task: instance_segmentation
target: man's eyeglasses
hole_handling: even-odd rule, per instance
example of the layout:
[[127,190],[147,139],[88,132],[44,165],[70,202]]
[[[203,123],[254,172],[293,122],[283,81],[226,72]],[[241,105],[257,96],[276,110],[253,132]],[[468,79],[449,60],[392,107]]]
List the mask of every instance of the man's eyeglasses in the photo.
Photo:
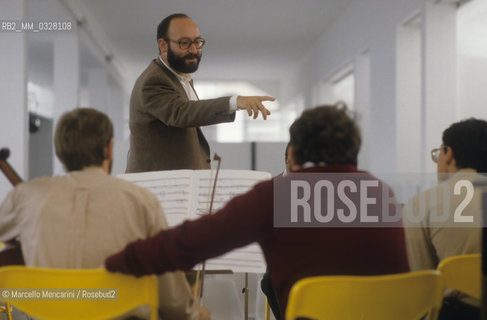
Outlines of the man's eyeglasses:
[[186,50],[186,49],[190,48],[191,45],[194,44],[196,49],[200,49],[204,47],[205,43],[205,39],[201,38],[197,38],[194,40],[189,39],[191,38],[182,38],[178,40],[167,39],[170,41],[178,44],[180,49]]
[[441,151],[442,147],[446,153],[447,146],[443,146],[443,145],[439,148],[435,148],[431,150],[431,157],[433,162],[437,163],[438,161],[439,155]]

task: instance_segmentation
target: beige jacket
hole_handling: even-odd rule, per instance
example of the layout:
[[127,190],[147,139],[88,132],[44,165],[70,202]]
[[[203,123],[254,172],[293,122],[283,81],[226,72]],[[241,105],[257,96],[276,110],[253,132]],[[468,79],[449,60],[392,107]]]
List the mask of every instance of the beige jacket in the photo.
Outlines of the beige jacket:
[[[55,268],[98,268],[102,266],[106,257],[125,248],[128,243],[150,236],[167,227],[166,218],[156,197],[147,190],[131,183],[108,175],[99,167],[92,167],[79,171],[74,171],[64,176],[38,178],[19,185],[10,192],[0,206],[0,242],[15,238],[20,238],[24,259],[27,266]],[[159,277],[160,312],[163,319],[197,319],[198,314],[193,302],[189,286],[183,273],[179,272],[170,272]]]
[[136,81],[132,93],[130,101],[130,115],[129,124],[131,133],[130,142],[130,148],[126,172],[137,172],[182,169],[210,169],[210,150],[209,145],[199,127],[225,122],[232,122],[235,118],[235,112],[229,112],[229,103],[230,97],[195,101],[190,101],[177,77],[161,63],[158,59],[154,59]]
[[[473,223],[461,223],[455,222],[455,211],[462,203],[466,203],[466,191],[464,187],[460,195],[454,195],[454,185],[461,180],[467,180],[473,182],[480,179],[486,179],[471,169],[463,169],[452,176],[445,182],[414,197],[405,204],[403,211],[403,222],[405,227],[408,256],[411,271],[426,269],[435,269],[441,261],[448,257],[456,255],[477,253],[481,253],[481,229],[482,223],[481,190],[475,189],[473,196],[461,213],[465,217],[469,216],[473,217]],[[425,218],[418,222],[413,222],[407,217],[413,215]],[[472,298],[461,297],[466,302],[472,304],[479,304]]]

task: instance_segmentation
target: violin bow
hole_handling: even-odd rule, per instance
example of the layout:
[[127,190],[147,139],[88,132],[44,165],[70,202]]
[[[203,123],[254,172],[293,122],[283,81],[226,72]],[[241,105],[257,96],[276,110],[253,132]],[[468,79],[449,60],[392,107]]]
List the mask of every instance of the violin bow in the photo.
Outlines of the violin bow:
[[[206,214],[210,215],[212,214],[214,198],[215,196],[216,186],[221,163],[221,157],[219,156],[215,153],[213,159],[213,160],[218,162],[215,177],[213,181],[213,185],[208,213]],[[203,261],[202,265],[201,272],[198,272],[196,281],[197,285],[199,283],[198,305],[200,305],[203,297],[203,294],[204,280],[206,268],[206,261]]]

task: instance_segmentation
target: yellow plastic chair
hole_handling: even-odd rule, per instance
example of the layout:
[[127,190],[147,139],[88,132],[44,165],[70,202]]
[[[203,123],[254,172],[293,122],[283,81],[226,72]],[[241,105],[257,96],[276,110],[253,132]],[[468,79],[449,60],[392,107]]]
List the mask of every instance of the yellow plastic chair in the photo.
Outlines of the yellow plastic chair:
[[440,262],[438,269],[442,274],[444,281],[444,287],[460,291],[472,297],[479,299],[481,298],[481,254],[470,254],[468,255],[461,255],[449,257]]
[[5,305],[4,306],[0,306],[0,314],[2,313],[6,313],[8,320],[12,320],[12,315],[11,317],[12,310],[9,303],[5,303]]
[[269,306],[267,298],[266,297],[265,310],[265,320],[270,320],[270,306]]
[[436,319],[442,302],[442,283],[441,272],[434,270],[399,274],[375,276],[321,276],[302,279],[295,283],[291,290],[286,311],[286,319],[290,320],[300,317],[315,319],[350,320],[364,320],[368,319],[379,320],[417,320],[427,315],[425,319],[432,320]]
[[[0,287],[2,291],[0,295],[0,301],[5,301],[32,317],[44,319],[107,319],[122,315],[134,309],[139,306],[146,305],[150,306],[151,312],[151,320],[158,320],[158,284],[155,276],[149,276],[140,278],[119,274],[110,273],[102,269],[86,269],[82,270],[37,268],[21,266],[10,266],[0,268]],[[38,299],[26,300],[13,300],[12,295],[16,288],[33,288],[37,289],[56,288],[76,289],[70,292],[78,293],[77,288],[84,289],[90,288],[97,289],[101,288],[118,290],[118,299],[107,301],[98,299],[88,300],[58,300],[42,301]],[[10,293],[4,295],[6,291]]]
[[6,313],[8,320],[12,320],[12,315],[11,317],[12,310],[9,303],[5,303],[5,305],[4,306],[0,306],[0,314],[2,313]]

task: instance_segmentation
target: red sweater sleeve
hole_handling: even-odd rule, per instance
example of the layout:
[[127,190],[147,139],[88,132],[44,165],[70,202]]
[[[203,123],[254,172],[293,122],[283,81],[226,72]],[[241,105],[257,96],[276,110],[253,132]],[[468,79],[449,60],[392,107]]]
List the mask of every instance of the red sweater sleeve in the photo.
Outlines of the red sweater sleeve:
[[214,214],[205,216],[193,221],[187,221],[176,227],[162,231],[155,235],[144,240],[139,240],[130,244],[122,251],[107,258],[105,264],[108,271],[127,273],[139,276],[150,274],[161,274],[167,271],[182,270],[190,270],[198,263],[210,258],[221,255],[231,250],[260,240],[266,229],[272,227],[273,201],[273,181],[267,181],[259,184],[245,194],[235,197],[223,208]]

